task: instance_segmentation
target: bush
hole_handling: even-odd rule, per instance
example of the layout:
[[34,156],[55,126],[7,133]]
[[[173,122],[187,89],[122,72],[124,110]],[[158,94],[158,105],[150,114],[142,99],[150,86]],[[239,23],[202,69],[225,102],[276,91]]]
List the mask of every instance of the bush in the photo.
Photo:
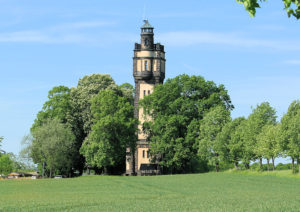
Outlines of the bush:
[[276,165],[278,166],[275,167],[275,170],[288,170],[292,169],[291,163],[285,164],[280,163]]

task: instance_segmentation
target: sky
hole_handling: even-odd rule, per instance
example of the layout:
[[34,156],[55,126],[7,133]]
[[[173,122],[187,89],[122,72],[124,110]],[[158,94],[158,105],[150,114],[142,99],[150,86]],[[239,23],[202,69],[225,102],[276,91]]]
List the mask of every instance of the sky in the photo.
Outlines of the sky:
[[288,18],[284,10],[282,1],[273,0],[263,3],[262,8],[258,10],[255,18],[251,18],[241,5],[234,0],[229,1],[219,0],[210,1],[204,0],[179,1],[175,0],[88,0],[62,0],[58,1],[48,0],[0,0],[0,136],[4,136],[2,147],[5,151],[17,154],[21,149],[21,141],[24,135],[28,134],[33,121],[47,99],[48,91],[55,86],[63,85],[75,88],[79,79],[86,75],[95,73],[110,74],[118,85],[127,82],[133,84],[132,62],[134,43],[139,42],[142,20],[146,17],[155,28],[155,41],[164,45],[166,53],[166,78],[173,78],[180,74],[201,75],[207,80],[212,80],[217,84],[224,84],[235,107],[231,117],[248,116],[256,105],[267,101],[276,109],[279,121],[293,100],[300,99],[300,22],[293,18]]

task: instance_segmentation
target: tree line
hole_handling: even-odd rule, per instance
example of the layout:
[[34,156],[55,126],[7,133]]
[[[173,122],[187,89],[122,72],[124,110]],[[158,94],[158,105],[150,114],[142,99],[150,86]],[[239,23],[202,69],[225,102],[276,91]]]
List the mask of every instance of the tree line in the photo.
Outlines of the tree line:
[[[293,102],[278,124],[276,120],[276,112],[267,101],[257,106],[247,118],[242,117],[231,119],[230,111],[234,108],[227,91],[223,85],[218,85],[199,76],[180,75],[172,79],[168,79],[164,84],[156,86],[154,92],[139,102],[140,107],[144,107],[145,115],[152,118],[143,124],[143,131],[147,134],[150,145],[150,153],[154,161],[158,161],[163,173],[183,173],[207,171],[212,169],[218,170],[234,167],[238,169],[248,169],[251,162],[260,161],[260,168],[262,169],[262,160],[266,159],[268,164],[272,163],[274,168],[274,160],[278,157],[291,157],[294,172],[300,168],[300,137],[300,101]],[[57,174],[72,176],[80,174],[85,170],[93,169],[96,173],[121,174],[125,172],[125,158],[126,148],[130,147],[132,155],[136,148],[138,119],[134,118],[133,91],[133,86],[127,83],[120,86],[108,75],[94,74],[81,78],[76,87],[58,86],[49,91],[48,98],[42,109],[38,114],[31,128],[31,135],[26,137],[27,145],[22,152],[32,158],[44,175],[50,177]],[[298,169],[293,165],[295,161],[298,165]]]

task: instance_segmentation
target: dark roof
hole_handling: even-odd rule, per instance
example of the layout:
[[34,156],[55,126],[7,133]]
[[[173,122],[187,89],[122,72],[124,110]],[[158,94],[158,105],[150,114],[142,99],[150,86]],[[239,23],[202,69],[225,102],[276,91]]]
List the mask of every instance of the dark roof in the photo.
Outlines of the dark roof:
[[150,25],[149,21],[148,20],[144,20],[144,25],[140,28],[152,28],[153,30],[154,27]]

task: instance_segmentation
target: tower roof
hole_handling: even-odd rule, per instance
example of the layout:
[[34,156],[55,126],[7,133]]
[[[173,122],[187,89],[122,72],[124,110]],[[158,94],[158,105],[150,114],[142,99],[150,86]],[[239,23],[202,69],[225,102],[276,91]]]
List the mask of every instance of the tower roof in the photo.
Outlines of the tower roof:
[[142,29],[147,28],[153,28],[151,29],[155,28],[151,25],[150,24],[148,20],[144,20],[144,25],[141,27]]

